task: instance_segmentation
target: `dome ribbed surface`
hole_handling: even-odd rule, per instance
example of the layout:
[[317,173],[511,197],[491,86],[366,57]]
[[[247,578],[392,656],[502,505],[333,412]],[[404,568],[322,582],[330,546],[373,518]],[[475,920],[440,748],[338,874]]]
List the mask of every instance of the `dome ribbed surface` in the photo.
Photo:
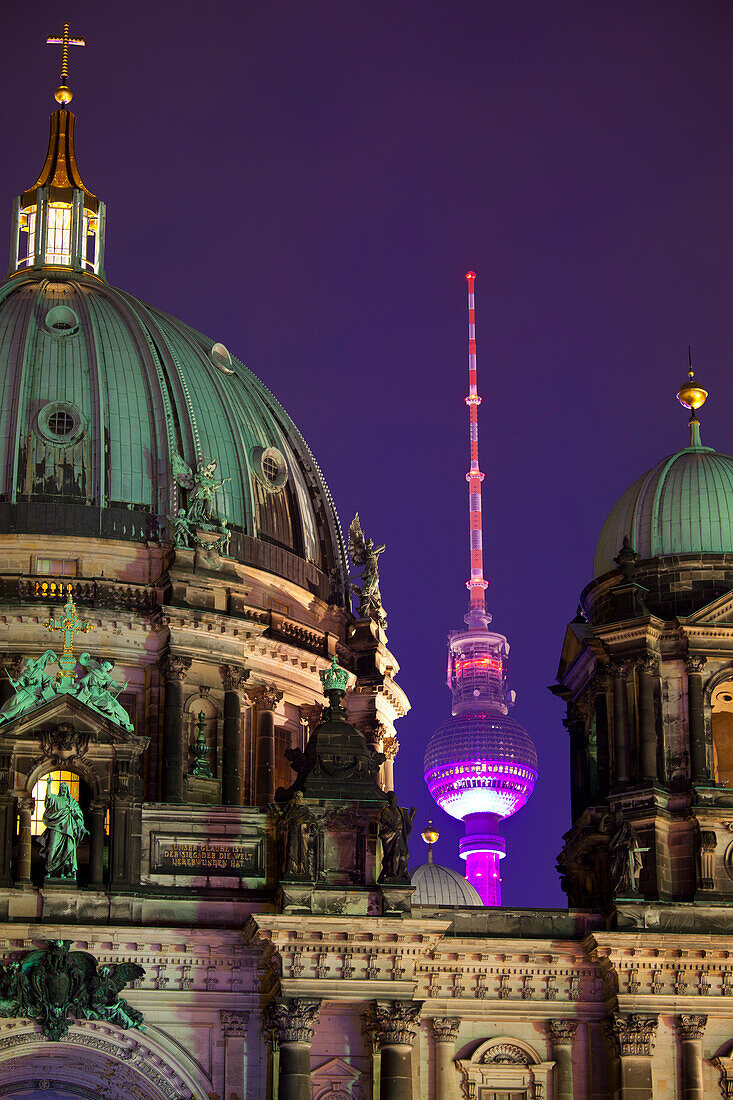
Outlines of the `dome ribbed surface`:
[[[60,533],[91,533],[79,527],[79,516],[89,527],[95,515],[96,534],[141,540],[174,515],[184,498],[174,478],[170,452],[177,451],[192,469],[200,461],[217,459],[216,479],[229,479],[215,494],[215,513],[233,528],[232,555],[246,561],[246,539],[268,544],[266,567],[277,571],[275,552],[301,559],[301,569],[345,570],[343,542],[334,506],[318,465],[294,423],[264,384],[221,346],[180,321],[96,279],[77,274],[51,273],[15,275],[0,288],[0,377],[5,398],[0,409],[0,500],[15,511],[3,519],[8,529],[34,531],[33,522]],[[69,415],[78,430],[66,439],[54,439],[48,431]],[[274,454],[276,474],[269,473],[264,454]],[[45,516],[30,515],[34,504],[46,506]]]
[[642,560],[670,554],[733,553],[733,458],[708,448],[690,447],[665,458],[636,480],[625,492],[614,506],[604,524],[597,544],[593,573],[594,579],[618,567],[614,562],[626,535]]
[[411,883],[416,888],[412,898],[412,904],[436,906],[484,906],[481,898],[473,886],[463,877],[452,869],[434,864],[426,863],[417,867],[411,876]]

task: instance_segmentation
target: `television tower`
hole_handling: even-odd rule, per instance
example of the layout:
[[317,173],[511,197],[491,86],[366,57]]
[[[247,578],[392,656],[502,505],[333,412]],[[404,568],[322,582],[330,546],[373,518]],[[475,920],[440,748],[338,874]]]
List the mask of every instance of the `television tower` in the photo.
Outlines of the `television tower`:
[[435,731],[425,752],[424,776],[432,797],[445,812],[465,823],[465,834],[459,845],[460,856],[466,860],[466,876],[486,905],[501,905],[501,881],[499,862],[506,854],[505,840],[498,834],[499,822],[519,810],[531,795],[538,776],[535,745],[523,727],[507,714],[515,696],[507,687],[507,638],[488,629],[492,619],[485,606],[485,589],[489,586],[483,575],[481,484],[484,478],[478,462],[478,408],[481,403],[477,383],[474,285],[476,274],[470,270],[466,276],[468,287],[468,344],[469,392],[465,400],[469,410],[470,466],[468,474],[470,551],[469,608],[464,618],[465,629],[450,632],[447,683],[452,692],[452,717]]

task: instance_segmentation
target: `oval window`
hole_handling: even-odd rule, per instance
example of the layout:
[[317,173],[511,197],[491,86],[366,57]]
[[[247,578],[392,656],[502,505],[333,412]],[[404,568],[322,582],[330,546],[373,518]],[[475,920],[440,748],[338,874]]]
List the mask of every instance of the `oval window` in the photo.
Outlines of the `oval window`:
[[46,328],[55,335],[62,336],[71,335],[78,331],[81,324],[77,315],[70,307],[63,305],[58,305],[49,310],[44,319],[44,323]]
[[229,374],[235,373],[232,367],[232,357],[225,345],[217,342],[212,347],[210,351],[211,358],[215,366],[224,373]]
[[253,464],[255,473],[262,484],[271,491],[279,491],[286,483],[288,475],[287,463],[281,452],[276,447],[255,447],[252,453]]

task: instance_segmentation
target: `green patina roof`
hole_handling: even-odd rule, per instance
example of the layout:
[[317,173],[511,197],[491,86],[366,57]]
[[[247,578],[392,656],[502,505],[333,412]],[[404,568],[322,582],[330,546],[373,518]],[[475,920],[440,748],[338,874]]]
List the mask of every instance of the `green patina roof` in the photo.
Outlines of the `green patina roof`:
[[[271,393],[241,362],[233,357],[223,371],[211,356],[214,342],[174,318],[94,278],[50,272],[15,276],[0,286],[0,374],[4,396],[0,412],[0,500],[7,502],[59,501],[103,508],[120,505],[162,517],[173,515],[182,501],[168,455],[175,448],[192,468],[199,459],[218,459],[217,478],[231,478],[217,493],[216,512],[243,533],[284,547],[325,571],[344,568],[343,542],[334,506],[318,466],[294,423]],[[65,445],[44,439],[38,425],[42,409],[56,402],[70,405],[81,414],[82,428],[72,443]],[[270,491],[256,475],[257,452],[276,447],[287,463],[287,483],[281,492]],[[79,325],[70,329],[49,330],[49,312],[60,305],[74,311]]]
[[614,561],[626,535],[642,559],[671,554],[710,553],[733,553],[733,458],[706,447],[690,446],[659,462],[630,486],[614,506],[604,524],[597,545],[593,572],[594,578],[617,568]]

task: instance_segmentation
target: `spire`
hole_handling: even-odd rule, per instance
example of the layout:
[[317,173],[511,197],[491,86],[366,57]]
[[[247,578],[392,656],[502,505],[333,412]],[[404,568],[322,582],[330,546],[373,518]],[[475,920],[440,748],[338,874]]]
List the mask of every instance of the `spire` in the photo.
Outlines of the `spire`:
[[61,36],[48,37],[47,43],[62,45],[62,55],[60,75],[61,82],[55,93],[55,98],[61,107],[50,115],[49,143],[44,163],[36,182],[14,201],[9,276],[21,271],[36,270],[50,267],[103,276],[104,204],[84,186],[77,166],[74,143],[75,116],[66,108],[72,97],[68,82],[68,52],[71,45],[84,45],[84,39],[70,37],[69,24],[65,22]]
[[691,357],[691,349],[688,344],[688,359],[689,363],[688,380],[677,393],[677,398],[683,406],[692,412],[689,420],[690,436],[689,447],[693,449],[701,449],[700,424],[695,411],[703,406],[708,396],[708,391],[694,381],[694,372]]
[[485,629],[491,621],[491,616],[485,609],[485,591],[488,585],[483,575],[481,485],[485,475],[479,470],[478,453],[478,407],[482,400],[477,391],[476,339],[474,285],[476,273],[470,270],[466,275],[468,286],[468,346],[469,392],[465,400],[469,411],[470,468],[466,476],[468,484],[470,521],[469,532],[470,554],[470,579],[466,582],[470,595],[468,614],[463,618],[469,629]]

